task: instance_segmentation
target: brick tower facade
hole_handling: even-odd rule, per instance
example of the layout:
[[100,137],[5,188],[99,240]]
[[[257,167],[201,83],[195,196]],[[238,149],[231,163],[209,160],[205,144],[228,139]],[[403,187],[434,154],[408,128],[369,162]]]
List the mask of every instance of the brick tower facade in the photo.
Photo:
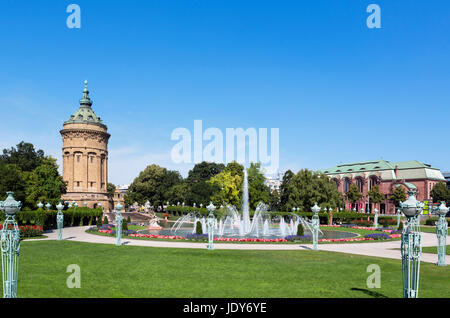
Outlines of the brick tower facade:
[[62,149],[63,157],[63,178],[67,183],[67,193],[62,196],[62,200],[69,201],[75,201],[81,207],[86,205],[92,208],[98,207],[100,203],[104,211],[111,210],[112,200],[107,196],[108,173],[108,141],[110,136],[107,132],[107,127],[91,108],[92,104],[87,87],[87,81],[85,81],[85,86],[82,99],[80,101],[80,107],[64,124],[63,128],[60,132],[63,140],[63,145]]

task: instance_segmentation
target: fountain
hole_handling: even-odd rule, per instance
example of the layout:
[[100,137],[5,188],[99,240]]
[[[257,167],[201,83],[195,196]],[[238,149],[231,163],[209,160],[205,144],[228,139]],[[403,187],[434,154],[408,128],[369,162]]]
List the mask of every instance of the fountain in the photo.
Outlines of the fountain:
[[[297,235],[298,224],[302,224],[305,230],[305,235],[309,235],[313,232],[312,223],[308,220],[295,214],[290,217],[287,223],[284,216],[278,216],[272,217],[268,211],[268,206],[262,202],[258,203],[252,218],[250,218],[248,182],[248,175],[246,169],[244,171],[242,206],[242,214],[237,210],[235,206],[227,205],[225,208],[225,215],[216,221],[214,232],[218,237],[237,238],[283,238],[289,235]],[[195,233],[196,223],[200,222],[204,234],[208,233],[207,221],[205,217],[200,217],[194,213],[190,213],[181,217],[170,227],[157,232],[157,234],[184,236],[190,233]],[[354,236],[354,234],[338,231],[331,231],[325,233],[319,230],[320,237],[335,238],[330,236],[330,233],[336,233],[339,237],[350,236]]]

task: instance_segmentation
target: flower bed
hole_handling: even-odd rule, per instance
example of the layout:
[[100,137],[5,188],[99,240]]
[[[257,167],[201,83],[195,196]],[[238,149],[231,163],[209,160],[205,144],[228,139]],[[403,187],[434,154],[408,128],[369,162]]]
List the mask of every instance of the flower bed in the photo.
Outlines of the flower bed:
[[[22,226],[18,226],[20,233],[21,238],[28,237],[32,237],[41,236],[43,233],[43,226],[35,225],[20,225]],[[13,229],[12,225],[7,228],[9,229]],[[2,225],[0,225],[0,230],[2,229]]]
[[351,238],[333,239],[319,239],[318,242],[344,242],[359,241],[363,241],[374,240],[373,238],[359,237],[355,238]]

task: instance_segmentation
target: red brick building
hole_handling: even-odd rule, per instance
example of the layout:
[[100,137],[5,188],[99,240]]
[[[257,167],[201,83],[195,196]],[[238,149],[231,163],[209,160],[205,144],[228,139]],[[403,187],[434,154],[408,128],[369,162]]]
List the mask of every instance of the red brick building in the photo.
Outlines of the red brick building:
[[435,184],[446,180],[440,170],[430,165],[415,160],[411,161],[395,162],[391,162],[383,160],[341,164],[331,168],[319,170],[333,179],[339,191],[343,194],[347,192],[351,184],[356,184],[363,196],[359,201],[354,204],[347,201],[345,203],[345,209],[355,209],[359,212],[362,208],[365,212],[372,212],[376,205],[370,202],[368,192],[374,185],[378,184],[381,192],[385,195],[386,199],[376,206],[381,214],[395,214],[396,210],[393,201],[389,200],[389,196],[395,188],[400,186],[405,188],[406,192],[410,189],[416,190],[416,198],[420,201],[431,198],[430,193]]

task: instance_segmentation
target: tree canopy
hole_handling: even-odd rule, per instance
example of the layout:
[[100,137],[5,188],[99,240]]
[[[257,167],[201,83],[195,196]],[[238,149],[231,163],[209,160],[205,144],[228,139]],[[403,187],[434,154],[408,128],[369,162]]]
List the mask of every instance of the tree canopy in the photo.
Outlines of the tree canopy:
[[343,198],[337,189],[335,184],[329,177],[322,173],[316,173],[307,169],[302,169],[292,177],[287,187],[287,195],[288,197],[287,202],[284,207],[288,210],[292,210],[292,208],[296,207],[303,211],[310,211],[312,206],[317,202],[322,208],[329,207],[333,207],[333,208],[342,206],[343,202]]
[[439,203],[441,201],[450,202],[450,191],[447,187],[445,183],[441,182],[440,182],[436,184],[435,184],[430,194],[433,199],[434,202],[438,202]]
[[49,156],[45,156],[44,152],[41,150],[36,151],[33,145],[22,141],[15,147],[8,149],[4,149],[3,153],[0,157],[0,200],[6,199],[6,191],[13,191],[15,199],[22,202],[22,210],[35,209],[38,202],[48,202],[54,205],[60,201],[61,195],[66,192],[66,185],[62,178],[59,174],[56,159]]

